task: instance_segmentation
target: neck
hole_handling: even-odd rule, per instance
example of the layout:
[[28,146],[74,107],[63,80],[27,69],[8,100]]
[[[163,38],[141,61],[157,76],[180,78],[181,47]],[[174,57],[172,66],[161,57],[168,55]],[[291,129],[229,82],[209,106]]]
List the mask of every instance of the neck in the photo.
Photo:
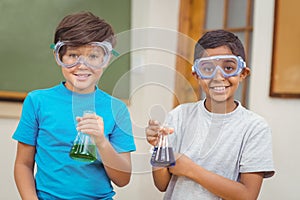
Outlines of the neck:
[[205,103],[204,104],[206,108],[209,112],[221,114],[224,114],[229,113],[235,110],[238,105],[238,103],[233,100],[229,102],[227,101],[218,102],[214,101],[211,99],[205,99]]

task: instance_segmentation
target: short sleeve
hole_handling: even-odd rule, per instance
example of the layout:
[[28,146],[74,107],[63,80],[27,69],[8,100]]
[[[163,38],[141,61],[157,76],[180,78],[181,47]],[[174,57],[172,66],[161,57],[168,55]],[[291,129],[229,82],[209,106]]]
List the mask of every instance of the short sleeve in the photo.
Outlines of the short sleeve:
[[110,141],[113,146],[116,150],[118,153],[125,152],[135,151],[136,149],[132,132],[132,126],[130,116],[127,107],[123,104],[119,104],[118,109],[114,108],[113,110],[117,110],[118,111],[114,111],[115,125],[113,132],[110,136]]
[[34,146],[36,145],[36,141],[38,130],[38,121],[36,116],[36,112],[32,96],[31,97],[30,92],[27,97],[25,99],[23,103],[22,112],[17,128],[12,137],[14,139],[20,142],[30,145]]
[[255,172],[264,172],[264,178],[267,178],[273,176],[275,172],[274,169],[272,150],[272,143],[271,130],[265,121],[260,121],[260,122],[252,124],[252,128],[249,131],[251,132],[245,144],[242,155],[240,165],[240,173]]

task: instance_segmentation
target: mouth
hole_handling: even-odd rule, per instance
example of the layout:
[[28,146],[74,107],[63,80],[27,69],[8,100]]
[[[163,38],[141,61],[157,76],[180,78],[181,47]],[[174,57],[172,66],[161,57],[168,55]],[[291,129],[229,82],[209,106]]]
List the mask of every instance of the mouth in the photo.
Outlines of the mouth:
[[79,74],[73,74],[75,75],[77,79],[83,81],[81,80],[86,80],[87,78],[91,76],[91,74],[81,74],[77,73]]
[[214,87],[210,87],[210,89],[217,93],[224,93],[225,92],[228,87],[229,89],[229,86],[212,86]]

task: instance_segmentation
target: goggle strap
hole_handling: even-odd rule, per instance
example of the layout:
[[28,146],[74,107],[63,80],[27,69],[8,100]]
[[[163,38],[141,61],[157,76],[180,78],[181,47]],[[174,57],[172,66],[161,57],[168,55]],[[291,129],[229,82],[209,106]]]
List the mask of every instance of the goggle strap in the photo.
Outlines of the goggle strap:
[[50,49],[51,49],[55,50],[55,46],[57,46],[53,43],[51,44],[50,45]]
[[116,57],[117,57],[121,54],[118,52],[114,49],[112,49],[111,53]]
[[109,52],[110,52],[116,57],[117,57],[121,54],[114,49],[112,47],[111,43],[107,41],[105,41],[101,43],[103,44],[108,48]]

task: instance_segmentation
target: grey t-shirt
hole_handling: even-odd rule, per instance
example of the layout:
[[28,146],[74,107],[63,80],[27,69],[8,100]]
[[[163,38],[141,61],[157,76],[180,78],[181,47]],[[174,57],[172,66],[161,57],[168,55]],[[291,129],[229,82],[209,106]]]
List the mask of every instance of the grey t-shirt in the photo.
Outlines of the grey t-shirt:
[[[178,152],[186,155],[199,165],[210,171],[232,180],[239,181],[239,174],[250,172],[264,172],[264,178],[273,176],[274,172],[272,153],[272,144],[271,131],[268,125],[264,119],[258,115],[246,109],[238,102],[238,106],[233,112],[225,114],[217,114],[208,112],[204,105],[204,100],[194,103],[182,104],[170,112],[166,121],[174,127],[175,132],[169,136],[169,145],[173,146],[175,152]],[[196,199],[214,200],[220,198],[209,192],[199,184],[185,177],[178,177],[173,175],[168,186],[164,199],[180,200],[185,199],[191,200]]]

